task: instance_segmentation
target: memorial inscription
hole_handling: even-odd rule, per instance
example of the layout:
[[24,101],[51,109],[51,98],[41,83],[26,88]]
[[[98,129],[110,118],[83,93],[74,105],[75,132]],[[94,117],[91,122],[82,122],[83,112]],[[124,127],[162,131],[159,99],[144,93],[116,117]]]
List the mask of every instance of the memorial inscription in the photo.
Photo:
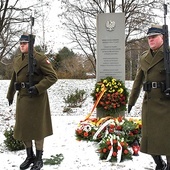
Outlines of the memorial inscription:
[[114,13],[112,14],[99,14],[98,19],[97,28],[97,81],[108,76],[110,76],[114,77],[123,81],[125,81],[125,55],[124,51],[125,46],[124,41],[124,36],[125,32],[124,29],[124,14],[120,13]]

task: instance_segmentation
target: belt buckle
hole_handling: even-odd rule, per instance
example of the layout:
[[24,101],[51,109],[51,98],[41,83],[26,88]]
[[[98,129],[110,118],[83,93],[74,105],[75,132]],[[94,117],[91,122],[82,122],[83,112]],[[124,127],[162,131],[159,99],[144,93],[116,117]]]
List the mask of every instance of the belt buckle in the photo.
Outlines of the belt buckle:
[[152,88],[158,88],[158,86],[157,82],[152,82]]
[[26,87],[24,82],[21,82],[21,88],[25,88]]

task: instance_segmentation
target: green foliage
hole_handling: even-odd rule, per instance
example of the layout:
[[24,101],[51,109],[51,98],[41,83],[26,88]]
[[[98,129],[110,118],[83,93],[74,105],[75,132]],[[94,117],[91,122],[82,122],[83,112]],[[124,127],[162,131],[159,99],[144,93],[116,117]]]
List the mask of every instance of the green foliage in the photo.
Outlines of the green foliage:
[[36,51],[44,54],[47,50],[47,45],[42,46],[38,45],[34,47],[36,48],[35,49]]
[[14,131],[12,125],[9,130],[7,129],[5,130],[4,135],[6,138],[4,141],[5,145],[8,149],[8,150],[13,151],[21,150],[25,148],[23,142],[19,141],[15,139],[14,139],[13,135]]
[[65,97],[64,100],[67,105],[68,103],[68,107],[81,107],[83,103],[87,97],[85,94],[87,93],[83,90],[80,90],[76,89],[74,93],[67,95],[66,99]]
[[57,69],[61,68],[59,69],[64,69],[64,71],[67,66],[62,62],[65,60],[69,58],[71,58],[76,55],[75,54],[71,49],[70,51],[67,47],[63,47],[58,53],[55,58],[55,66]]
[[73,51],[68,49],[67,47],[63,47],[59,52],[60,53],[58,53],[61,58],[61,59],[69,57],[73,57],[75,55]]
[[52,154],[51,158],[47,159],[44,159],[44,164],[47,165],[58,165],[62,163],[60,162],[62,162],[64,158],[63,154],[56,154],[54,157]]

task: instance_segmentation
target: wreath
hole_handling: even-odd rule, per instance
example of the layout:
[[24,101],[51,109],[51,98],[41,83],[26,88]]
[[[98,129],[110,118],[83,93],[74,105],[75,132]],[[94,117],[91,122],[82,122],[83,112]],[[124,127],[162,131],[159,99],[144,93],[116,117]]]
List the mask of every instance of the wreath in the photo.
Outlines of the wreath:
[[125,160],[131,160],[132,158],[132,153],[130,149],[129,147],[128,149],[128,145],[124,139],[119,137],[115,135],[111,135],[109,134],[105,136],[98,145],[98,152],[101,160],[104,160],[112,162],[121,162]]
[[[123,82],[123,81],[116,79],[112,77],[107,77],[103,79],[102,79],[98,82],[95,84],[95,88],[92,94],[93,100],[95,103],[100,97],[100,100],[97,106],[95,107],[102,109],[102,111],[106,111],[110,113],[118,113],[126,110],[126,105],[128,101],[128,97],[129,95],[128,91]],[[103,93],[102,96],[101,98],[101,93]]]
[[98,142],[97,147],[97,151],[101,160],[104,160],[112,162],[121,162],[125,160],[132,159],[132,151],[135,144],[137,144],[138,148],[140,144],[141,134],[142,124],[141,119],[135,118],[127,118],[120,116],[116,118],[111,117],[109,116],[110,117],[100,118],[89,118],[88,120],[82,121],[79,124],[76,130],[75,131],[75,135],[77,140],[88,141],[93,141]]

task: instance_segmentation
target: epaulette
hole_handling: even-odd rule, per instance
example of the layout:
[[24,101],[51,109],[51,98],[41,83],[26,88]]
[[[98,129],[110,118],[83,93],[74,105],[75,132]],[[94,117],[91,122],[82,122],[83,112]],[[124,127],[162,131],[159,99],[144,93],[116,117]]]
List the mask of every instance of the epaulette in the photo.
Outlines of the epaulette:
[[21,56],[21,54],[17,54],[19,55],[15,55],[14,58],[22,57]]
[[141,54],[141,56],[147,53],[149,51],[147,50],[145,51]]
[[148,50],[144,51],[140,56],[140,58],[145,56],[148,52]]

